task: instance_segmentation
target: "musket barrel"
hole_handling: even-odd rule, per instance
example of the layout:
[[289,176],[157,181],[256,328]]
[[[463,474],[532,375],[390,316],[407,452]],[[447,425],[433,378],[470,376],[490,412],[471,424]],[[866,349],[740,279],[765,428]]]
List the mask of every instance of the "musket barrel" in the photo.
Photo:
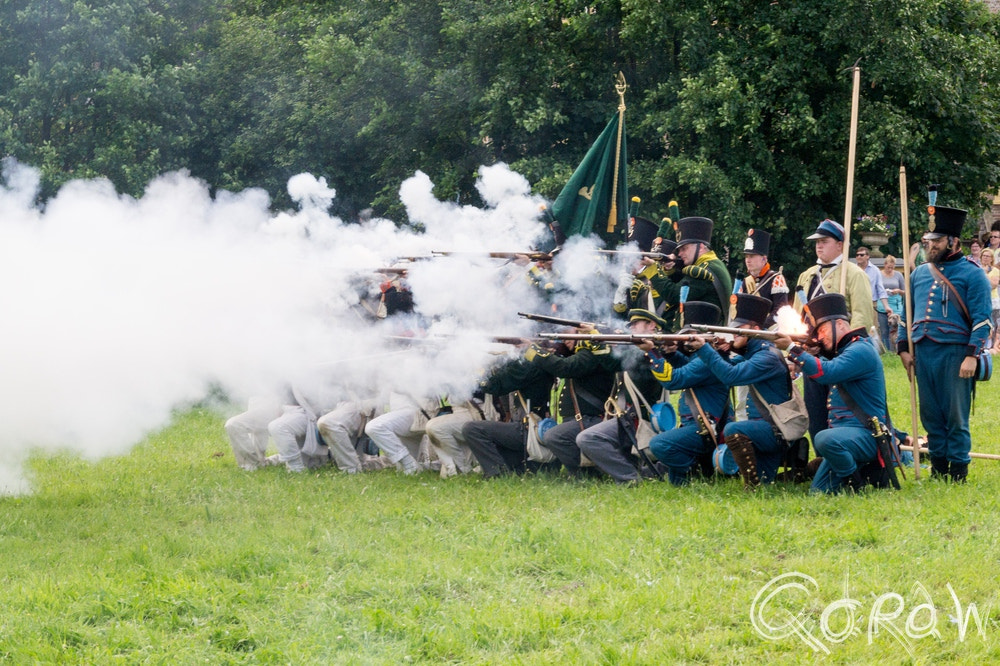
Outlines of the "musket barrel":
[[654,333],[642,334],[572,334],[542,333],[538,336],[547,339],[570,340],[588,340],[597,342],[620,343],[632,343],[645,341],[662,342],[686,342],[698,339],[708,340],[717,337],[709,334],[658,334]]
[[547,315],[521,312],[516,313],[521,317],[532,320],[547,323],[578,328],[596,328],[601,325],[594,322],[589,322],[577,320],[573,320]]
[[437,257],[452,256],[481,256],[493,258],[508,259],[513,259],[522,256],[526,257],[532,261],[547,261],[553,259],[553,254],[548,252],[530,251],[484,251],[480,252],[468,251],[441,251],[433,250],[432,254]]
[[808,340],[808,336],[801,334],[786,334],[778,331],[774,331],[759,329],[746,329],[740,328],[698,324],[694,324],[690,327],[700,331],[725,334],[736,336],[752,337],[770,340],[773,340],[779,337],[786,336],[795,341],[804,342]]

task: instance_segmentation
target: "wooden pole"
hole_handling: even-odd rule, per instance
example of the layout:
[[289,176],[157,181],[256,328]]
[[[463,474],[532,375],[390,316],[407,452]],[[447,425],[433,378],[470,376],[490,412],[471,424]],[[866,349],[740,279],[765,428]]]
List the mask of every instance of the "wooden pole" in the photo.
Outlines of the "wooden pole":
[[[901,164],[899,173],[900,189],[900,203],[904,282],[904,313],[905,321],[900,324],[909,327],[913,319],[910,279],[910,251],[908,213],[908,198],[905,166]],[[919,435],[918,410],[916,383],[912,366],[907,372],[909,381],[912,437],[916,443]],[[920,480],[920,451],[914,451],[914,480]],[[907,334],[908,350],[912,359],[914,351],[912,338]]]
[[[969,453],[970,457],[974,458],[1000,461],[1000,455],[994,454],[981,453],[970,451]],[[899,448],[904,451],[910,451],[914,452],[914,458],[918,458],[918,451],[917,447],[905,445],[901,445]],[[929,454],[929,450],[925,447],[919,447],[919,453]]]
[[851,223],[853,200],[854,177],[860,86],[860,69],[856,62],[853,68],[853,83],[848,162],[847,167],[847,179],[845,203],[845,210],[843,224],[845,231],[841,271],[840,290],[841,295],[846,293],[846,279],[847,275],[846,264],[849,260]]
[[624,99],[627,86],[623,73],[619,72],[616,81],[615,88],[620,98],[620,102],[618,107],[619,117],[617,132],[617,138],[611,206],[606,229],[607,233],[613,233],[617,222],[617,200],[618,178],[620,166],[621,150],[622,139],[624,128],[624,114],[626,107]]

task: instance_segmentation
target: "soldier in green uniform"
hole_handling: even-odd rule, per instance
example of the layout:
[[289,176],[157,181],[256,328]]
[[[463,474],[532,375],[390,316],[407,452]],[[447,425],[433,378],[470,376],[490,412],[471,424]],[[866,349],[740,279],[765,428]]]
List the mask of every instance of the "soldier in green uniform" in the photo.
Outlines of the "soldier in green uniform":
[[725,325],[732,291],[732,280],[726,267],[711,248],[711,238],[714,225],[713,220],[702,217],[684,217],[675,223],[678,236],[676,253],[677,262],[663,264],[663,270],[651,279],[651,284],[666,302],[680,305],[685,286],[687,288],[684,300],[706,302],[717,305],[720,310],[718,325]]

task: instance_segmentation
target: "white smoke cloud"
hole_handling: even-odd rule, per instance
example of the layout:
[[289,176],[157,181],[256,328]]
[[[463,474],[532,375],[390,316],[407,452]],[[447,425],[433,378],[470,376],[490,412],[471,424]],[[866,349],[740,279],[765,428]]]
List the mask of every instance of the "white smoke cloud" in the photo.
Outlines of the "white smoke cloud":
[[[69,449],[91,459],[124,453],[147,433],[166,424],[174,408],[201,399],[210,385],[219,385],[237,400],[292,382],[331,379],[364,395],[395,387],[417,396],[447,393],[462,400],[473,388],[480,372],[498,359],[491,335],[529,334],[535,325],[517,317],[517,311],[547,311],[541,291],[525,278],[525,269],[475,252],[531,249],[547,231],[539,220],[541,200],[531,195],[527,180],[502,165],[481,168],[477,188],[487,206],[479,208],[436,200],[430,179],[420,171],[401,185],[400,195],[411,220],[423,228],[421,233],[379,218],[350,224],[327,213],[336,193],[325,181],[303,173],[289,180],[288,189],[299,210],[272,214],[266,192],[254,189],[212,197],[206,184],[179,171],[154,180],[140,199],[120,195],[104,180],[70,182],[43,207],[36,204],[40,180],[37,170],[7,160],[0,185],[0,306],[5,317],[5,343],[0,351],[0,490],[14,492],[24,489],[22,463],[31,450]],[[571,286],[557,295],[569,316],[609,304],[620,264],[596,262],[591,241],[574,241],[555,262]],[[416,314],[372,323],[364,318],[359,298],[375,308],[380,290],[374,271],[400,257],[429,255],[433,249],[465,253],[407,264]],[[415,331],[440,341],[410,348],[383,336]]]

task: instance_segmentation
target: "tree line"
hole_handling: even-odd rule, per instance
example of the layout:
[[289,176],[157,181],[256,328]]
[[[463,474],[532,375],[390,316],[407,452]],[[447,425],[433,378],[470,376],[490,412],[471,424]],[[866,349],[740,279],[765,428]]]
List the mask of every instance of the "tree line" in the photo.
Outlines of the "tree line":
[[619,104],[612,81],[620,70],[626,76],[629,193],[643,198],[639,214],[659,220],[671,198],[680,202],[682,212],[715,218],[720,244],[739,245],[748,226],[764,227],[776,235],[774,254],[795,263],[804,233],[825,217],[843,217],[852,80],[849,69],[857,61],[862,71],[854,211],[899,217],[898,166],[906,165],[911,186],[911,219],[918,219],[925,183],[941,183],[940,203],[983,211],[985,193],[1000,184],[1000,22],[983,4],[966,0],[508,0],[111,0],[12,0],[0,6],[0,153],[42,169],[45,198],[70,178],[108,177],[123,194],[139,195],[150,179],[165,171],[184,168],[217,189],[265,188],[277,207],[288,206],[285,181],[301,171],[325,177],[338,192],[334,212],[349,219],[364,208],[405,221],[397,196],[399,183],[419,169],[431,176],[440,198],[476,204],[476,168],[502,161],[527,177],[537,193],[553,199]]

